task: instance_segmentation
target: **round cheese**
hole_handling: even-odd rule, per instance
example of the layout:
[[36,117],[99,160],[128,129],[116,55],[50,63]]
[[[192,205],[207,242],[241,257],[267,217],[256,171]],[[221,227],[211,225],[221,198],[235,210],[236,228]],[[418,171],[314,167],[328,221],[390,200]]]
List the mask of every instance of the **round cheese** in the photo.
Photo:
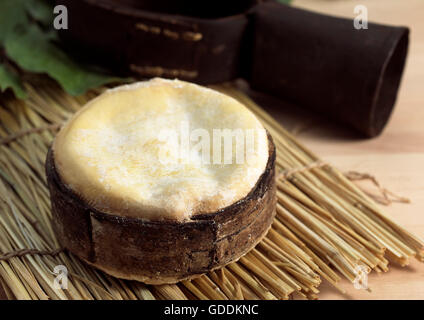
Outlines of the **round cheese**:
[[182,81],[157,79],[119,87],[106,92],[90,102],[75,115],[60,131],[53,144],[53,148],[56,170],[65,184],[92,207],[100,211],[116,215],[151,220],[166,220],[186,221],[195,215],[216,212],[247,196],[264,172],[268,159],[268,139],[266,131],[256,117],[242,104],[230,97],[213,90]]

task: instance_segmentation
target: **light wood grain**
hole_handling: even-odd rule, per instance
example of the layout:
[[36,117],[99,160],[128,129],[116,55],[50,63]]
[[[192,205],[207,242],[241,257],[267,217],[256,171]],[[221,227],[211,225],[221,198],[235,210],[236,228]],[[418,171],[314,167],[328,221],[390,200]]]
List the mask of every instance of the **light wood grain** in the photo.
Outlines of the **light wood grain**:
[[[311,114],[294,106],[283,103],[279,100],[258,96],[254,98],[262,101],[261,105],[274,115],[288,129],[304,129],[297,135],[300,141],[323,158],[343,170],[355,170],[374,174],[384,186],[395,192],[408,197],[412,200],[411,204],[394,204],[384,209],[399,223],[419,236],[424,237],[424,17],[424,0],[365,0],[359,1],[343,0],[295,0],[293,5],[325,13],[354,18],[353,9],[356,4],[364,4],[368,7],[370,20],[378,22],[409,26],[411,30],[411,41],[409,57],[396,108],[388,126],[380,137],[370,140],[360,140],[354,133]],[[320,299],[424,299],[424,264],[412,261],[409,267],[401,268],[391,264],[391,270],[386,274],[370,276],[369,282],[372,292],[357,290],[347,281],[342,281],[341,285],[349,294],[343,295],[324,282],[320,287]],[[0,299],[6,297],[0,288]]]
[[[409,26],[411,31],[409,56],[396,107],[388,125],[380,137],[369,140],[359,139],[356,135],[345,129],[321,119],[314,119],[309,123],[303,119],[306,112],[297,112],[292,105],[282,111],[276,106],[269,107],[271,111],[286,127],[291,128],[301,125],[305,128],[298,135],[300,141],[323,158],[343,170],[354,170],[371,173],[377,177],[382,185],[395,192],[410,198],[412,204],[394,204],[384,208],[399,224],[423,238],[424,234],[424,15],[424,0],[364,0],[360,1],[296,0],[293,5],[325,13],[354,18],[353,8],[359,3],[367,6],[370,20],[377,22]],[[350,283],[343,281],[340,285],[350,293],[344,296],[324,283],[321,287],[320,299],[424,299],[424,264],[414,260],[408,268],[402,268],[392,265],[389,273],[380,275],[372,274],[368,281],[373,292],[354,289]]]

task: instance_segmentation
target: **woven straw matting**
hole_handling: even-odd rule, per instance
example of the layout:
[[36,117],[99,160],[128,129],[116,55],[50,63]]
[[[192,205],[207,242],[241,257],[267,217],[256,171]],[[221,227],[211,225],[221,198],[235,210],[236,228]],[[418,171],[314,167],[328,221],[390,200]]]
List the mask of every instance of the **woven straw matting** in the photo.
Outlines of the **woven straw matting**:
[[[423,246],[420,240],[397,225],[384,215],[378,206],[336,169],[322,162],[298,142],[259,107],[237,90],[227,86],[217,88],[240,100],[259,117],[272,135],[277,147],[277,169],[279,173],[277,217],[267,237],[252,251],[235,263],[197,279],[173,285],[149,286],[132,281],[123,281],[107,275],[85,264],[72,254],[61,250],[51,226],[50,199],[45,179],[44,164],[46,153],[56,131],[74,112],[105,89],[94,90],[84,96],[76,98],[69,96],[52,83],[42,83],[35,85],[26,85],[30,97],[26,102],[4,97],[0,100],[0,281],[8,298],[27,299],[287,299],[295,292],[307,298],[317,298],[321,281],[328,281],[336,287],[341,276],[353,281],[357,276],[357,265],[364,265],[366,270],[387,271],[388,259],[405,266],[412,255],[423,260]],[[54,283],[54,268],[58,265],[66,266],[68,273],[68,290],[56,289]]]

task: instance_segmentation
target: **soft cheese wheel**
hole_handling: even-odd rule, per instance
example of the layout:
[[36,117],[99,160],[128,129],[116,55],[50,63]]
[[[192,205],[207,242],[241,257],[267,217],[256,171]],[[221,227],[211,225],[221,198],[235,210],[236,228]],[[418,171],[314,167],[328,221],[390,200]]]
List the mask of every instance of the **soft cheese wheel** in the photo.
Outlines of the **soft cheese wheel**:
[[252,249],[267,233],[275,216],[276,198],[275,166],[276,152],[272,138],[253,114],[237,101],[218,92],[196,85],[176,80],[154,79],[109,90],[90,102],[71,118],[55,138],[46,158],[46,172],[52,207],[52,226],[62,246],[89,264],[115,277],[140,281],[150,284],[174,283],[196,277],[235,261]]
[[[157,220],[169,219],[180,221],[188,220],[194,215],[213,212],[230,205],[245,197],[256,184],[268,161],[268,138],[263,126],[247,108],[234,99],[216,91],[193,84],[176,80],[154,79],[109,90],[87,105],[70,120],[56,137],[53,147],[55,164],[62,181],[89,204],[100,211],[123,216]],[[228,133],[232,134],[231,147],[224,151],[225,139],[221,135]],[[218,138],[221,142],[221,157],[214,156],[220,153],[213,149]],[[238,141],[235,134],[242,134]],[[205,148],[195,148],[200,145]]]

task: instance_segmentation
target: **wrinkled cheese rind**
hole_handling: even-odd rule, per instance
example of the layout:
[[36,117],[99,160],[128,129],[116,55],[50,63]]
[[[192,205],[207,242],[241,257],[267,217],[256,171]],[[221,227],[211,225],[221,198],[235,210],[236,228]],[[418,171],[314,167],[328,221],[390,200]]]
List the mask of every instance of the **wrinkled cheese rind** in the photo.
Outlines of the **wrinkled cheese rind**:
[[[107,91],[86,105],[67,123],[57,136],[53,145],[55,164],[62,181],[91,206],[98,210],[116,215],[154,220],[166,219],[184,221],[197,214],[215,212],[245,197],[252,189],[264,171],[268,160],[268,141],[266,131],[256,117],[244,106],[232,98],[207,88],[181,81],[157,79],[123,86]],[[197,131],[202,133],[208,132],[212,147],[214,129],[242,130],[254,135],[253,149],[241,151],[246,159],[237,164],[235,140],[234,138],[230,163],[213,163],[213,147],[209,150],[210,163],[199,149],[194,148],[200,140],[190,141],[183,134]],[[188,146],[182,147],[183,141],[188,141]]]

